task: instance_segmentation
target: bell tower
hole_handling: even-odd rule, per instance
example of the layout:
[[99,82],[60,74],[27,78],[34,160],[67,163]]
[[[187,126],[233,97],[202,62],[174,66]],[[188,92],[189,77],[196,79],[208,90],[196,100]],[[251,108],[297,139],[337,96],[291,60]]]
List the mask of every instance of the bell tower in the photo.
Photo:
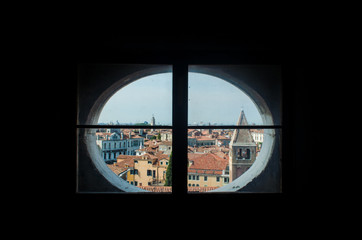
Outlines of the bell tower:
[[[256,144],[253,139],[249,129],[235,129],[229,145],[230,150],[229,153],[229,157],[230,181],[233,181],[249,169],[254,162],[256,158]],[[248,125],[248,123],[244,112],[242,108],[237,124],[237,126]]]
[[[155,118],[153,114],[152,115],[150,126],[151,124],[151,126],[155,126]],[[154,131],[154,129],[151,129],[151,131]]]

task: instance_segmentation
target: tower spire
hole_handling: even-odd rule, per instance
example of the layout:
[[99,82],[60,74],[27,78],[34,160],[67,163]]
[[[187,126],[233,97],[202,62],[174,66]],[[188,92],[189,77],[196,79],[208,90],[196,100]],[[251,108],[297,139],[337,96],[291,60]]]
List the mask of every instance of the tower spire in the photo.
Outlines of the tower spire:
[[[234,180],[248,170],[254,162],[256,158],[256,145],[253,139],[249,129],[235,129],[231,140],[229,146],[230,149],[229,154],[229,163],[230,181]],[[239,126],[244,125],[248,125],[245,113],[243,109],[241,110],[237,124]]]
[[[153,126],[155,126],[155,121],[154,114],[152,114],[151,123],[150,125]],[[154,131],[154,129],[151,129],[151,131]]]
[[244,125],[248,125],[248,123],[245,115],[244,110],[245,109],[241,108],[241,111],[236,125],[239,126]]

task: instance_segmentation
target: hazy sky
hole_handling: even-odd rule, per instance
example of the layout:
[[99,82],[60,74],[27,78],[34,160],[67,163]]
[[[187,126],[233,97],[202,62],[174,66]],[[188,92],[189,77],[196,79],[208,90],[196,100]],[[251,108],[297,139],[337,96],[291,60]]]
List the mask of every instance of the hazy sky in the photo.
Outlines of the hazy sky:
[[108,123],[111,121],[115,122],[117,120],[121,123],[142,123],[146,121],[150,123],[153,113],[156,120],[156,124],[158,123],[166,125],[172,125],[172,73],[165,73],[161,74],[157,74],[145,77],[133,82],[121,89],[113,95],[105,105],[102,111],[98,123]]
[[262,124],[261,116],[251,99],[242,91],[233,85],[219,78],[204,74],[196,73],[189,73],[189,98],[188,119],[188,123],[193,124],[202,121],[206,123],[228,124],[232,125],[236,124],[242,108],[244,109],[248,123]]
[[[172,125],[172,73],[163,73],[145,77],[130,84],[123,88],[113,95],[105,105],[99,119],[99,123],[107,123],[118,120],[121,123],[138,123],[146,121],[150,122],[153,114],[157,124]],[[231,84],[219,78],[204,74],[194,73],[189,73],[189,101],[188,120],[189,124],[197,124],[201,122],[215,124],[236,124],[242,107],[249,123],[262,124],[260,115],[251,99],[240,90]]]

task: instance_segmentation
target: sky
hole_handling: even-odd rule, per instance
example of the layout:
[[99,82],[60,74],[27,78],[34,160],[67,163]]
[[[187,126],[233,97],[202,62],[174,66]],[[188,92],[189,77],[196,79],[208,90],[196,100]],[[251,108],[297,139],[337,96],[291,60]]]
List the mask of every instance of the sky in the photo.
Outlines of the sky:
[[156,74],[145,77],[131,83],[121,89],[112,96],[105,105],[99,117],[98,123],[108,123],[111,121],[115,123],[117,119],[122,124],[150,122],[153,115],[154,115],[157,124],[168,125],[172,125],[172,73],[163,73],[161,74]]
[[252,101],[243,91],[226,81],[219,78],[204,74],[196,73],[189,73],[189,97],[188,120],[189,124],[194,124],[202,121],[205,123],[231,125],[236,124],[242,108],[243,109],[249,124],[255,123],[261,125],[262,123],[261,117],[255,105]]
[[[172,73],[163,73],[148,76],[140,79],[122,88],[111,97],[105,105],[102,111],[98,123],[104,123],[117,122],[124,124],[150,122],[153,115],[157,124],[168,125],[172,125]],[[231,84],[219,78],[204,74],[196,73],[189,73],[189,97],[188,124],[195,125],[202,123],[206,124],[210,123],[219,125],[223,124],[228,125],[236,124],[242,108],[243,108],[249,124],[262,124],[261,118],[254,103],[243,91]]]

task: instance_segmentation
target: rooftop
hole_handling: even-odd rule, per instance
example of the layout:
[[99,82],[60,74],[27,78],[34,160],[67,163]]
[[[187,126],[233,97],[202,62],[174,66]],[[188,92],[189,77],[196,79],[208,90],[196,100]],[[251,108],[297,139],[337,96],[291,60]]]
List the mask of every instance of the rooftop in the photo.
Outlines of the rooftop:
[[202,172],[206,174],[222,174],[222,171],[225,170],[228,165],[228,160],[221,157],[213,153],[197,154],[199,153],[188,153],[188,158],[191,164],[189,165],[188,172],[190,173],[194,172],[194,173],[198,172],[198,173]]

